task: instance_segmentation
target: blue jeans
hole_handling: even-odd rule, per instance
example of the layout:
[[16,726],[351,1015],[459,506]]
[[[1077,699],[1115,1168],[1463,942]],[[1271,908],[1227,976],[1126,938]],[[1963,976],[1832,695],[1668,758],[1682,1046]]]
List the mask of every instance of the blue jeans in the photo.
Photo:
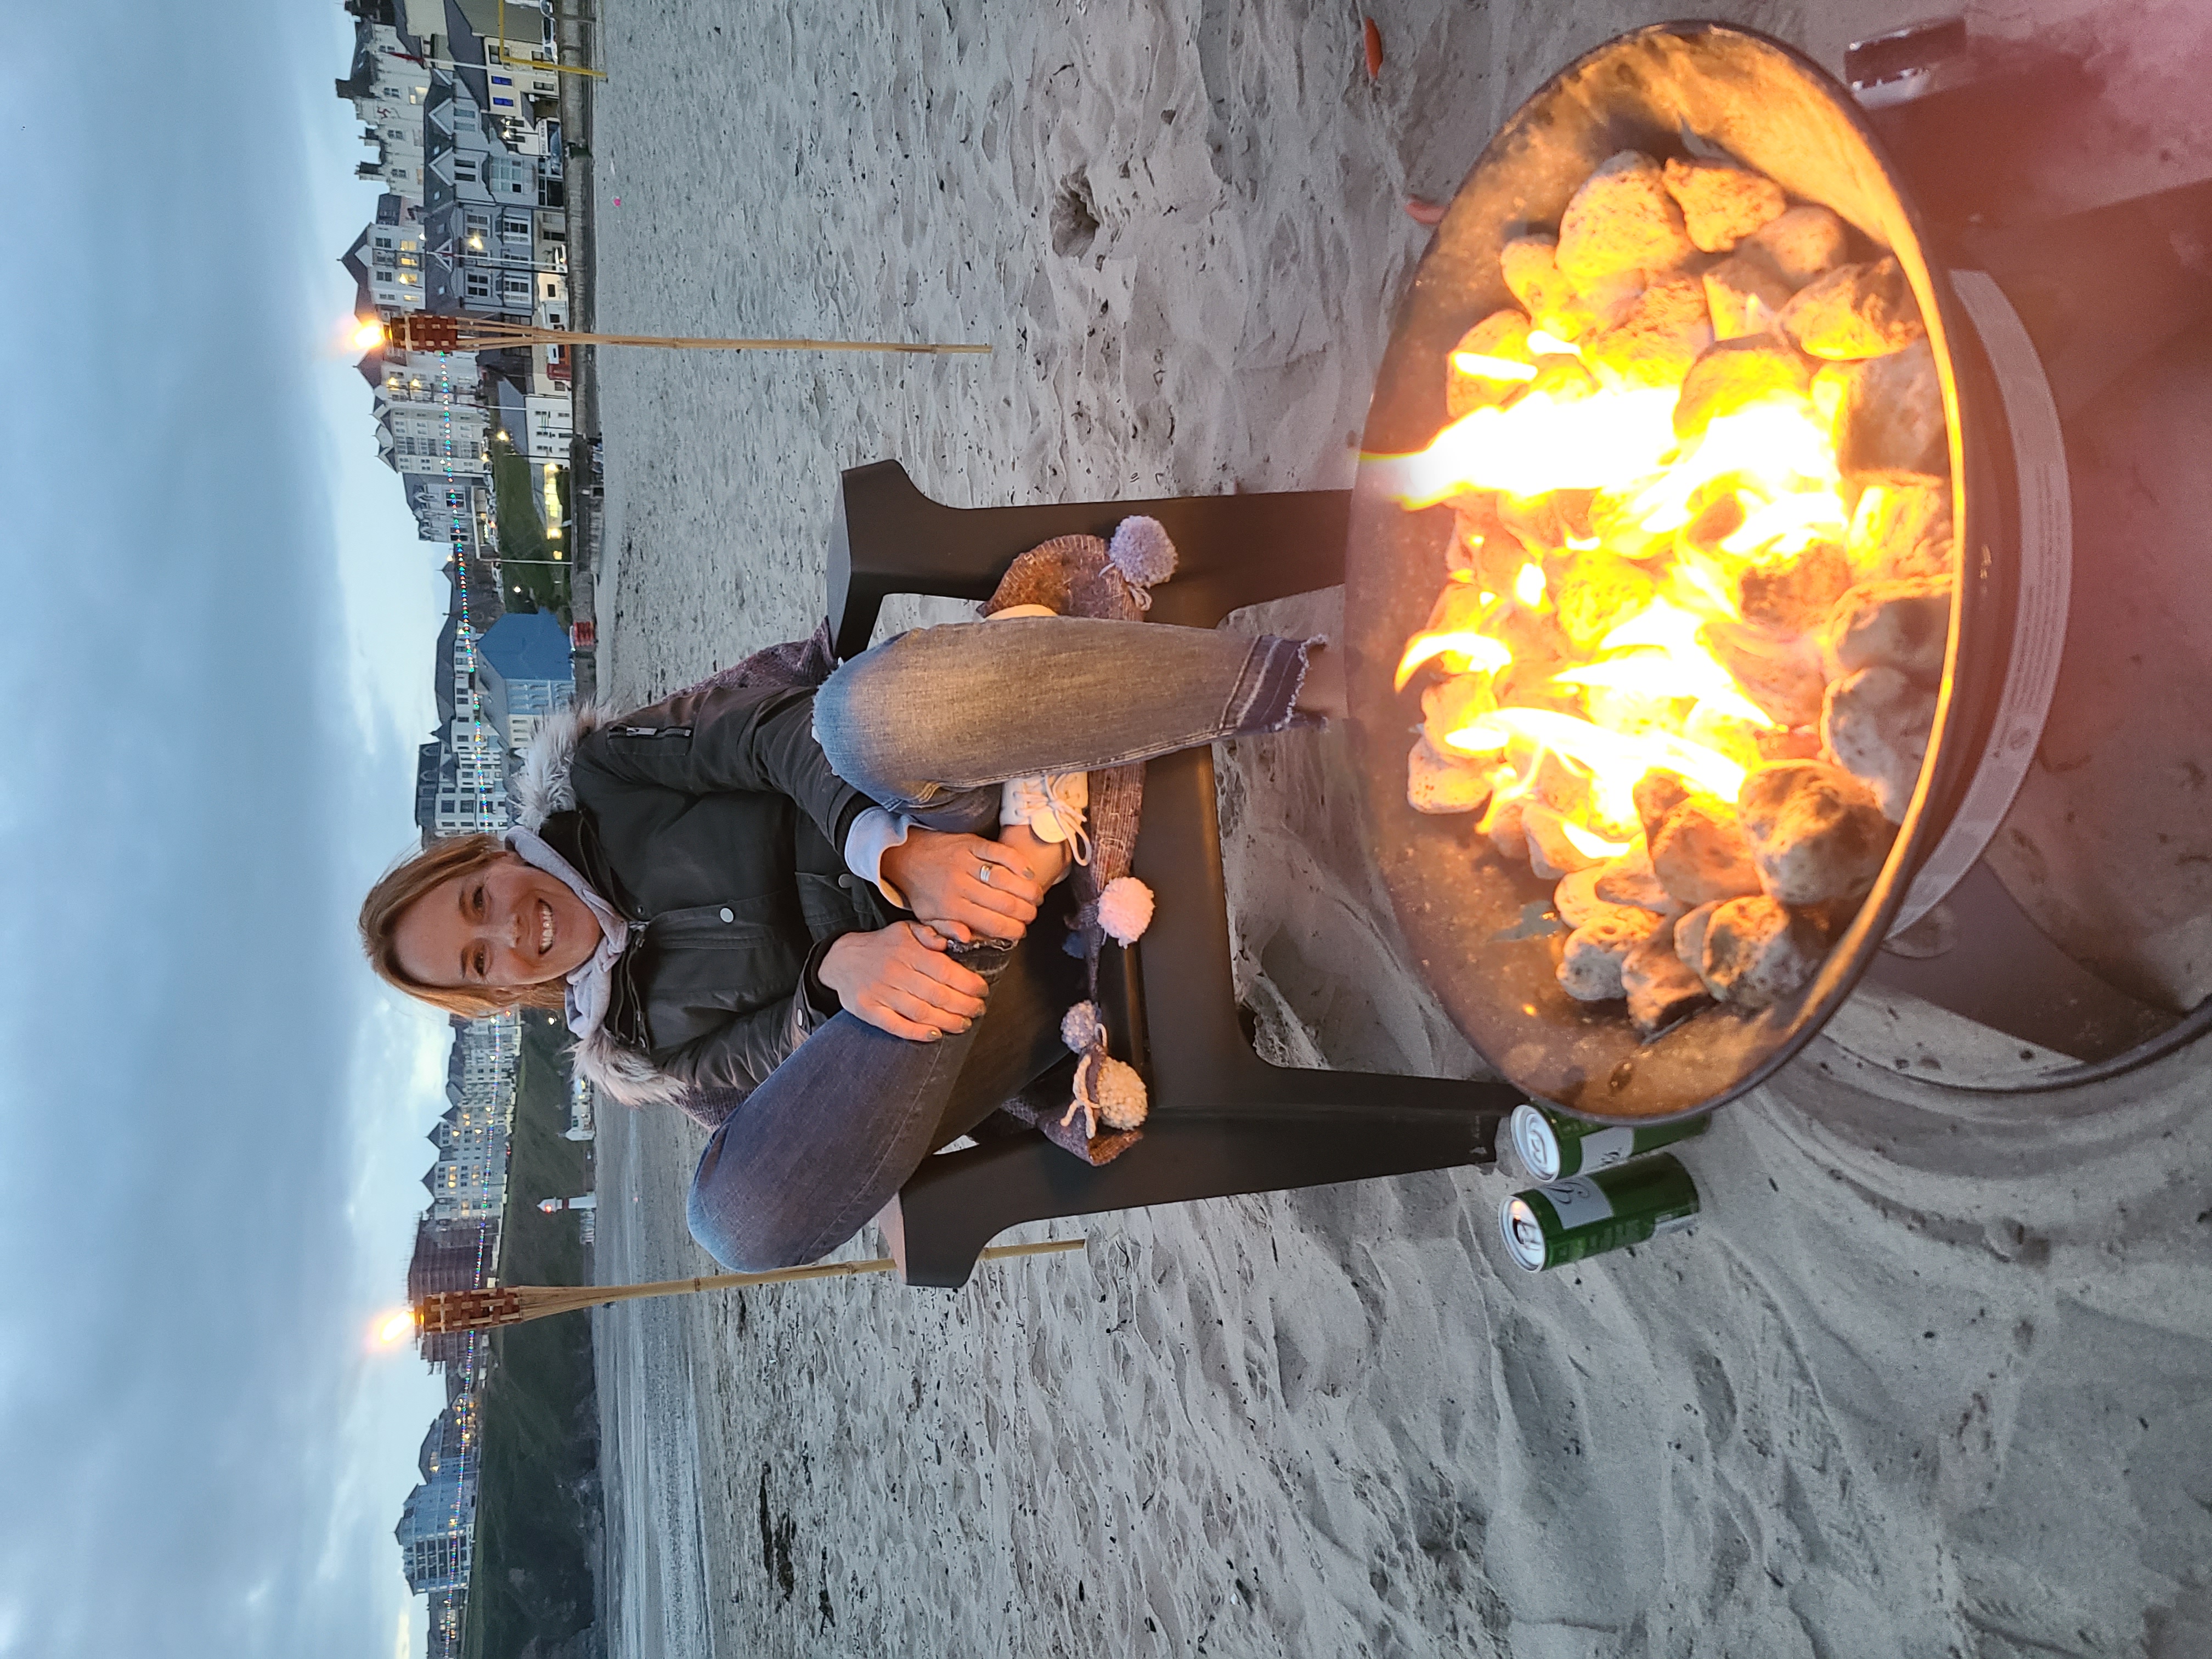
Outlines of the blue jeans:
[[[816,695],[815,733],[836,774],[876,801],[938,830],[994,833],[1002,781],[1036,772],[1099,769],[1242,734],[1279,729],[1290,720],[1308,649],[1304,642],[1137,623],[1053,617],[947,625],[901,635],[841,666]],[[1060,1015],[1079,994],[1079,970],[1060,948],[1061,906],[1049,905],[1019,945],[961,947],[954,953],[990,983],[985,1015],[966,1031],[926,1043],[896,1038],[845,1012],[823,1025],[728,1115],[702,1155],[691,1185],[688,1217],[694,1237],[729,1269],[757,1272],[816,1261],[843,1243],[891,1200],[926,1155],[968,1131],[1066,1055],[1056,1030]]]

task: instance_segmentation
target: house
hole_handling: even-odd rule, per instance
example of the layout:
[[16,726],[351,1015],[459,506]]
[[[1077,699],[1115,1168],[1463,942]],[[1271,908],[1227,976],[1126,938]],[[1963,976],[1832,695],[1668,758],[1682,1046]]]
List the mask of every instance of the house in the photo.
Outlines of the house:
[[567,632],[551,614],[514,612],[502,617],[478,641],[476,674],[479,704],[508,754],[519,757],[545,718],[574,701],[574,684]]
[[356,16],[355,51],[349,75],[335,82],[337,97],[352,104],[363,124],[362,140],[375,154],[356,169],[358,178],[381,179],[392,192],[419,204],[423,196],[423,108],[429,88],[429,68],[419,43],[394,25],[389,7],[349,6]]
[[383,315],[422,310],[426,301],[424,234],[419,216],[419,204],[388,191],[380,198],[377,216],[342,257],[339,262],[353,275],[374,310]]

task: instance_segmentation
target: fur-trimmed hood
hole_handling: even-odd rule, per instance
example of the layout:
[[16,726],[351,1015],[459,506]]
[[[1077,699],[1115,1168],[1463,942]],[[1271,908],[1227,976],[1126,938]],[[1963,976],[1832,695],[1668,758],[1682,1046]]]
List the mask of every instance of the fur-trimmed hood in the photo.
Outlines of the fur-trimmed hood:
[[[574,702],[549,716],[532,737],[514,784],[519,825],[537,832],[550,816],[577,806],[571,775],[575,750],[584,738],[613,720],[617,711],[601,701]],[[679,1103],[689,1091],[684,1083],[654,1066],[645,1054],[617,1041],[601,1026],[597,1024],[578,1035],[572,1053],[573,1069],[603,1095],[628,1108]]]

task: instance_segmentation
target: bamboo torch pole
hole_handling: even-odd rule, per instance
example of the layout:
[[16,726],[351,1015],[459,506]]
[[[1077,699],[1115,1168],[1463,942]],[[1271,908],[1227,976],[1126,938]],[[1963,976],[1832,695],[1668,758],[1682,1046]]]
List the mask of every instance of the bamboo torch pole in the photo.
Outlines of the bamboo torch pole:
[[[488,1329],[619,1301],[690,1294],[725,1288],[852,1277],[891,1271],[896,1264],[889,1258],[825,1263],[754,1273],[732,1273],[616,1286],[509,1286],[428,1293],[412,1309],[416,1330],[424,1335]],[[1088,1240],[1081,1237],[987,1249],[979,1260],[989,1261],[1067,1252],[1083,1248]]]

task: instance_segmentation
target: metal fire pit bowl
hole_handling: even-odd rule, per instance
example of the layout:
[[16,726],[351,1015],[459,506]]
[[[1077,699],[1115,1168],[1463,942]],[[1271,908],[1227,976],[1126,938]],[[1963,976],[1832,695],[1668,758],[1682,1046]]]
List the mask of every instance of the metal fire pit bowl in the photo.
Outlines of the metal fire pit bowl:
[[1372,456],[1420,450],[1444,424],[1445,355],[1470,325],[1512,301],[1499,271],[1500,246],[1528,228],[1555,227],[1571,194],[1603,160],[1625,149],[1686,155],[1685,131],[1778,180],[1795,198],[1825,204],[1902,264],[1917,295],[1943,380],[1949,422],[1960,566],[1948,668],[1921,783],[1878,884],[1812,982],[1788,1001],[1759,1012],[1713,1006],[1644,1042],[1617,1004],[1583,1005],[1567,997],[1554,976],[1565,932],[1551,911],[1551,884],[1499,854],[1474,830],[1476,815],[1423,816],[1406,804],[1406,757],[1419,720],[1419,682],[1392,693],[1394,665],[1441,586],[1453,516],[1448,507],[1410,514],[1389,499],[1368,468],[1355,488],[1346,571],[1352,726],[1371,840],[1404,932],[1424,974],[1465,1035],[1504,1077],[1536,1098],[1604,1122],[1647,1122],[1712,1108],[1749,1089],[1786,1061],[1840,1005],[1885,937],[1911,877],[1957,807],[1988,734],[2012,636],[2017,496],[2000,404],[1986,360],[1949,283],[1924,257],[1922,224],[1846,89],[1787,46],[1730,25],[1680,21],[1626,34],[1578,59],[1528,101],[1487,147],[1453,200],[1398,317],[1370,407],[1363,448]]

